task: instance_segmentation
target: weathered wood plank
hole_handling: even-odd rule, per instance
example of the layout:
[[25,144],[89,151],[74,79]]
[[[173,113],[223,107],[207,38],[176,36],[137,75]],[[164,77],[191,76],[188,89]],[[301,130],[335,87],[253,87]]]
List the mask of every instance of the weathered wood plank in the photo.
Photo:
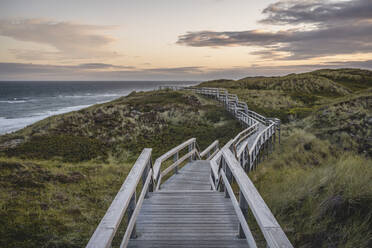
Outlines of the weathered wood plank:
[[[171,165],[165,169],[165,170],[161,172],[160,177],[161,178],[163,177],[171,171],[177,166],[181,164],[183,162],[188,158],[194,154],[196,150],[195,149],[190,152],[186,154],[179,159]],[[159,179],[159,181],[158,184],[160,181]]]
[[130,219],[125,233],[121,243],[120,248],[128,247],[127,246],[127,245],[131,236],[132,232],[136,222],[136,220],[142,206],[142,204],[144,199],[151,180],[152,178],[152,169],[148,174],[140,195],[135,209]]
[[140,241],[133,240],[129,247],[134,248],[158,247],[165,248],[169,247],[178,248],[188,247],[188,248],[192,247],[199,248],[209,248],[213,247],[218,248],[227,248],[225,247],[234,248],[239,248],[246,247],[246,244],[244,240],[234,240],[234,243],[229,240],[220,240],[216,242],[212,240],[198,240],[194,241],[185,239],[187,240],[165,241],[157,241],[153,240],[151,241],[146,241],[138,240]]
[[224,172],[222,171],[221,170],[221,175],[224,182],[226,188],[231,199],[233,207],[237,216],[241,226],[244,232],[248,246],[248,247],[253,248],[257,248],[256,242],[255,241],[251,232],[244,216],[240,208],[230,184]]
[[202,159],[205,155],[209,154],[207,153],[209,152],[216,147],[218,147],[219,143],[218,139],[217,141],[216,139],[213,143],[208,146],[205,150],[200,153],[200,157],[202,157]]
[[[223,149],[223,155],[242,193],[247,201],[254,216],[261,230],[264,235],[267,242],[270,248],[279,247],[293,247],[268,207],[249,178],[241,167],[239,163],[235,158],[235,157],[229,149]],[[272,235],[273,227],[275,231],[275,235]]]
[[145,168],[151,159],[151,155],[152,149],[145,148],[140,155],[134,165],[113,201],[98,226],[88,243],[86,247],[89,248],[97,248],[110,247],[113,238],[119,226],[125,212],[129,204],[129,202],[133,194]]
[[[160,244],[180,244],[183,248],[182,240],[187,240],[190,248],[190,242],[196,241],[199,244],[203,244],[199,242],[208,241],[203,245],[206,247],[219,247],[219,241],[227,241],[228,247],[234,247],[235,241],[241,248],[242,242],[237,238],[238,230],[238,219],[234,211],[234,208],[230,200],[225,198],[223,194],[219,192],[211,190],[211,184],[209,180],[211,176],[210,161],[193,161],[183,167],[175,174],[162,184],[162,189],[153,193],[149,193],[150,197],[144,200],[143,206],[137,219],[137,227],[138,239],[130,239],[129,246],[145,247],[146,242],[153,244],[157,242],[167,241]],[[184,190],[192,187],[195,190]],[[196,169],[199,173],[194,173]]]
[[153,167],[154,173],[154,177],[156,180],[160,172],[161,163],[166,160],[172,156],[176,153],[193,143],[197,141],[196,140],[195,138],[192,138],[188,140],[181,144],[176,147],[175,147],[164,154],[157,159],[156,160]]

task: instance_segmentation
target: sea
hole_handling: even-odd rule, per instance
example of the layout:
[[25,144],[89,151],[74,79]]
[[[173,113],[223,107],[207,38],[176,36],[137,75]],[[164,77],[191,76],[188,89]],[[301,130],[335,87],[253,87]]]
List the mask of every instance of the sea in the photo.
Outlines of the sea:
[[0,135],[18,130],[38,121],[50,116],[78,110],[99,103],[104,103],[129,94],[133,91],[148,91],[156,89],[160,86],[164,85],[181,86],[191,86],[200,82],[184,81],[171,82],[157,81],[79,81],[74,82],[70,81],[12,81],[8,82],[4,81],[0,81]]

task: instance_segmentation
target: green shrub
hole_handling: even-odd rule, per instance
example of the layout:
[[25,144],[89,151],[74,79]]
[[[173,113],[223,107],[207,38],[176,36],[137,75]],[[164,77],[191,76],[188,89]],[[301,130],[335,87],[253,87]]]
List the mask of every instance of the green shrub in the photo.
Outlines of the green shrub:
[[6,155],[11,157],[16,156],[23,158],[38,159],[50,159],[58,157],[67,162],[78,162],[90,160],[96,158],[107,158],[107,148],[98,140],[91,138],[74,136],[64,135],[46,135],[44,136],[34,136],[29,140],[14,148],[10,148],[5,151]]

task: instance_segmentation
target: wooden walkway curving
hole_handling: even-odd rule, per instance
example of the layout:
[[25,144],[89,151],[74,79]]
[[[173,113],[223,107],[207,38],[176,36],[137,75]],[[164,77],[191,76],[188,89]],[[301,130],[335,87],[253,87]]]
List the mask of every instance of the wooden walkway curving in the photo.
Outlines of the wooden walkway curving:
[[246,247],[246,240],[237,238],[239,222],[230,199],[224,197],[224,193],[211,190],[211,185],[209,181],[210,173],[210,161],[194,161],[187,164],[171,177],[163,183],[160,190],[149,194],[149,198],[144,200],[143,205],[137,220],[137,237],[129,241],[128,247]]
[[[128,221],[125,225],[126,229],[119,248],[132,247],[245,247],[256,248],[257,244],[253,236],[246,218],[249,210],[252,214],[269,248],[293,248],[281,227],[249,178],[247,173],[257,167],[258,163],[274,149],[277,130],[280,142],[280,120],[273,118],[268,118],[248,109],[246,103],[240,102],[236,95],[229,94],[226,90],[213,88],[188,88],[176,89],[179,90],[190,90],[196,93],[215,98],[246,128],[220,148],[218,140],[210,144],[204,151],[200,151],[196,139],[192,138],[173,148],[155,160],[153,165],[151,157],[152,148],[145,148],[136,161],[118,193],[87,244],[87,248],[110,248],[125,215]],[[230,184],[234,181],[240,193],[236,196]]]

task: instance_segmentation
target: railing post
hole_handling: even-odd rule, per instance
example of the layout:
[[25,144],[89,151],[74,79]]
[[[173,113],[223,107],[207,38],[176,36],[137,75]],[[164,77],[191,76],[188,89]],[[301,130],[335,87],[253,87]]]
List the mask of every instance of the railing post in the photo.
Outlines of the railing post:
[[[148,196],[148,192],[153,192],[154,188],[154,182],[152,177],[150,180],[150,181],[147,193],[145,197],[146,198],[150,197]],[[152,169],[152,164],[151,157],[148,163],[148,174]]]
[[[191,152],[193,148],[193,143],[188,146],[188,151]],[[193,155],[191,155],[190,158],[190,162],[194,161],[193,160]]]
[[[149,163],[145,166],[142,176],[142,186],[144,186],[147,178],[150,172],[151,168],[151,159],[147,162]],[[152,186],[152,181],[151,179],[148,189],[146,191],[145,198],[148,198],[148,193],[151,189],[151,193],[153,189]]]
[[[219,181],[219,192],[224,192],[225,190],[224,184],[223,184],[224,182],[222,178],[221,179],[219,174],[218,176],[219,178],[217,179],[222,181]],[[220,162],[220,169],[224,171],[224,159],[222,155]]]
[[[128,210],[128,224],[130,220],[136,207],[136,191],[134,191],[134,192],[129,203]],[[136,224],[135,224],[132,231],[131,236],[131,238],[135,238],[137,237],[136,230]]]
[[[229,167],[226,162],[225,160],[225,171],[224,169],[226,177],[229,184],[230,183],[231,185],[232,179],[232,173]],[[225,195],[225,198],[230,198],[229,194],[226,187],[225,187],[224,191]]]
[[[179,152],[178,152],[174,154],[174,162],[178,161],[179,157]],[[178,164],[174,169],[174,173],[177,174],[178,174]]]
[[[248,212],[248,204],[242,192],[240,190],[239,192],[239,206],[241,210],[244,217],[246,218],[246,216]],[[243,230],[241,224],[239,224],[239,235],[238,233],[239,238],[246,238]]]

